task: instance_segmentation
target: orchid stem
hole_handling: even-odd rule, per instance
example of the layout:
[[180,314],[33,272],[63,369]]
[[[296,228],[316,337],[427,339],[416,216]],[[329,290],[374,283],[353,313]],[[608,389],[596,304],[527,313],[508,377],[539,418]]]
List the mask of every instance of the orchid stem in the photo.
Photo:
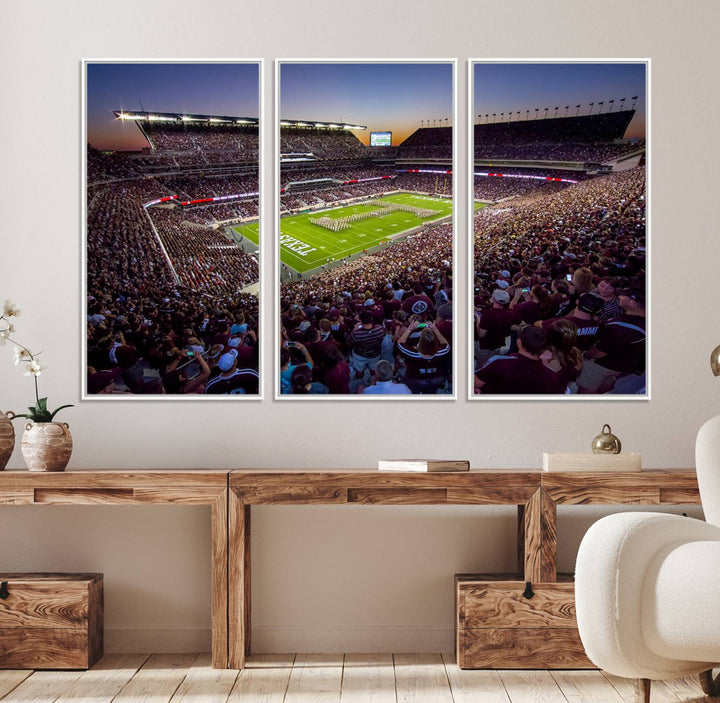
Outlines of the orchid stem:
[[[28,348],[9,337],[5,337],[9,342],[22,350],[28,354],[30,361],[34,361],[35,356],[33,354]],[[37,375],[33,374],[34,383],[35,389],[36,400],[36,404],[39,403],[39,395]],[[6,318],[4,316],[0,316],[0,320],[3,320],[7,322]],[[8,327],[5,331],[8,331],[12,328]]]

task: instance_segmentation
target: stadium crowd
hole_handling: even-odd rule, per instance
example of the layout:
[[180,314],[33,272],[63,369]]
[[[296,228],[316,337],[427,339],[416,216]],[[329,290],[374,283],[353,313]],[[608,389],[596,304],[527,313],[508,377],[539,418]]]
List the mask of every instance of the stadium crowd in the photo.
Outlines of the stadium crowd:
[[213,291],[228,294],[241,289],[250,284],[258,281],[259,273],[257,261],[232,243],[217,231],[181,220],[182,213],[177,213],[175,208],[171,209],[152,208],[149,213],[154,226],[182,283],[197,290]]
[[474,176],[474,198],[481,201],[494,202],[522,195],[543,195],[552,193],[563,189],[569,185],[565,183],[551,182],[542,180],[498,177]]
[[280,127],[280,149],[282,155],[291,154],[311,154],[317,158],[322,160],[360,158],[366,155],[367,148],[351,131],[334,129],[322,129],[295,127]]
[[[281,393],[378,394],[435,394],[452,393],[452,224],[442,224],[428,227],[379,251],[345,263],[339,267],[304,280],[285,283],[281,285],[281,315],[283,343],[281,350]],[[313,380],[310,384],[296,384],[293,377],[296,372]]]
[[233,244],[212,226],[219,220],[258,217],[258,196],[217,204],[180,207],[176,204],[142,207],[148,202],[174,194],[185,200],[258,192],[258,128],[145,122],[142,128],[151,141],[151,148],[143,153],[107,154],[87,146],[87,388],[89,394],[257,394],[259,390],[258,359],[258,298],[241,290],[259,280],[257,261]]
[[87,237],[87,334],[88,392],[133,394],[190,393],[258,393],[258,297],[238,292],[242,286],[258,278],[256,261],[208,228],[190,226],[178,220],[176,211],[150,208],[157,231],[177,274],[177,280],[159,245],[143,203],[166,192],[159,183],[123,182],[122,187],[100,186],[88,189]]
[[[258,159],[258,126],[247,127],[185,123],[179,124],[145,121],[142,128],[147,135],[155,151],[160,152],[167,156],[189,152],[191,159],[182,164],[186,166],[195,164],[212,163],[218,159],[227,157],[237,161],[256,163]],[[207,155],[212,154],[212,159],[208,160]]]
[[[258,281],[257,262],[214,229],[219,221],[258,217],[257,197],[189,207],[142,207],[150,200],[174,194],[188,200],[257,191],[257,173],[247,168],[257,157],[257,129],[156,124],[147,126],[154,148],[149,153],[114,157],[88,147],[87,326],[88,389],[89,393],[170,394],[258,394],[258,297],[240,291]],[[525,179],[475,177],[475,199],[500,203],[480,210],[474,216],[475,392],[481,394],[641,393],[645,383],[645,171],[643,167],[570,185]],[[453,388],[452,224],[428,225],[419,232],[306,279],[281,283],[280,306],[282,329],[280,384],[282,394],[448,394]],[[387,159],[391,150],[366,148],[350,131],[282,128],[281,153],[312,153],[318,161],[309,168],[282,164],[282,187],[302,180],[333,179],[306,190],[291,190],[281,195],[281,211],[329,207],[344,200],[378,195],[391,190],[452,194],[452,174],[403,173],[388,164],[372,166],[373,155]],[[638,146],[611,144],[606,133],[621,117],[583,123],[597,126],[596,142],[546,139],[562,120],[529,127],[486,125],[476,132],[476,158],[596,162],[615,158]],[[451,158],[452,128],[418,130],[403,146],[390,148],[397,158]],[[345,182],[393,174],[393,181]]]
[[475,159],[493,159],[547,161],[583,162],[600,163],[616,160],[627,154],[640,150],[644,145],[636,143],[624,143],[616,144],[612,143],[590,144],[585,143],[541,144],[493,144],[475,143]]
[[644,392],[646,363],[645,302],[645,168],[639,168],[585,181],[548,196],[530,195],[520,197],[500,207],[487,207],[475,214],[475,391],[480,394],[603,393],[635,394]]

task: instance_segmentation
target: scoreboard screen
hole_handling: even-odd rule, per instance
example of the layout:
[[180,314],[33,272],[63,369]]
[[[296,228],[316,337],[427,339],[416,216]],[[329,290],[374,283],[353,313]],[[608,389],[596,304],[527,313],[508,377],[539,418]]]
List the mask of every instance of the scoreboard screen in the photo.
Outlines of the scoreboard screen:
[[386,147],[391,146],[392,140],[392,132],[370,132],[370,147]]

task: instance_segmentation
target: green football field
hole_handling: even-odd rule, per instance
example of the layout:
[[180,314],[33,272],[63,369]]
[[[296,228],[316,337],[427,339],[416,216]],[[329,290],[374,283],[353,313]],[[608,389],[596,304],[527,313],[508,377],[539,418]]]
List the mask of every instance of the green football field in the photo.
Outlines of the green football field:
[[[369,248],[422,225],[448,217],[452,214],[452,201],[414,193],[397,193],[382,197],[383,202],[402,204],[433,211],[437,214],[421,218],[410,212],[397,211],[376,217],[371,217],[351,223],[347,229],[335,232],[310,222],[310,220],[325,217],[337,219],[356,213],[363,213],[382,209],[376,204],[360,204],[287,216],[281,219],[281,261],[292,269],[301,273],[314,269],[326,263],[331,257],[336,260]],[[233,227],[236,232],[258,244],[258,223]]]

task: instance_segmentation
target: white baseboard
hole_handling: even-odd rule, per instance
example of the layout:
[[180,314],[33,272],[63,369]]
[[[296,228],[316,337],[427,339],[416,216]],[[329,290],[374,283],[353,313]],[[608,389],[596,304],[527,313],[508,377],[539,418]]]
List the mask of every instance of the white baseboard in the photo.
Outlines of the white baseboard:
[[209,652],[211,648],[211,628],[195,628],[137,627],[128,626],[124,627],[106,627],[104,631],[104,653],[180,653]]
[[438,627],[357,626],[344,626],[317,627],[311,626],[283,627],[253,627],[251,638],[251,651],[261,653],[285,653],[289,652],[308,653],[364,653],[387,652],[419,653],[438,652],[452,652],[454,648],[454,632],[452,628]]

